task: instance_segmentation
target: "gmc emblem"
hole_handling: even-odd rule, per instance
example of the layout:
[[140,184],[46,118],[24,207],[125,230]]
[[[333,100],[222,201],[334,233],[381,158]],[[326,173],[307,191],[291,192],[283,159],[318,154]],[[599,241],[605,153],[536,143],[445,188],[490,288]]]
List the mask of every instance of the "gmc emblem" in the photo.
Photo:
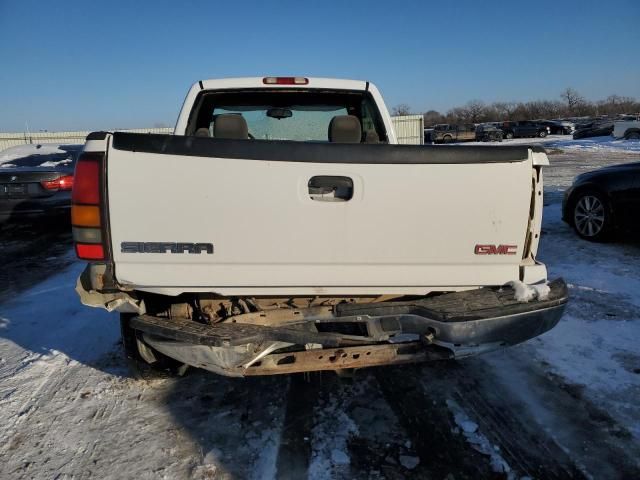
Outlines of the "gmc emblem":
[[517,251],[517,245],[484,245],[478,244],[475,246],[474,253],[477,255],[516,255]]

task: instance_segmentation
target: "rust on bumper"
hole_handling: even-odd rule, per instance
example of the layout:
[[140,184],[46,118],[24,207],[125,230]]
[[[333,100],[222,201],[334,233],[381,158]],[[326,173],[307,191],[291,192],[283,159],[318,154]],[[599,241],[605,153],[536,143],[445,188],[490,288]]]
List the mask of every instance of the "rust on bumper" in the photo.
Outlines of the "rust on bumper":
[[483,289],[476,291],[460,292],[405,302],[384,302],[367,305],[337,305],[332,312],[293,310],[291,322],[284,319],[273,325],[256,324],[231,321],[209,325],[182,318],[164,318],[141,314],[131,319],[131,327],[141,332],[145,343],[162,353],[183,363],[229,376],[267,375],[326,370],[339,370],[465,357],[520,343],[548,331],[558,323],[568,300],[568,290],[563,280],[549,283],[549,297],[526,303],[515,301],[510,286],[497,290]]
[[297,352],[273,354],[267,356],[259,362],[244,370],[243,376],[284,374],[317,371],[323,371],[355,369],[378,366],[404,364],[446,359],[452,358],[453,354],[445,349],[427,347],[419,341],[410,343],[362,346],[331,349],[310,350]]

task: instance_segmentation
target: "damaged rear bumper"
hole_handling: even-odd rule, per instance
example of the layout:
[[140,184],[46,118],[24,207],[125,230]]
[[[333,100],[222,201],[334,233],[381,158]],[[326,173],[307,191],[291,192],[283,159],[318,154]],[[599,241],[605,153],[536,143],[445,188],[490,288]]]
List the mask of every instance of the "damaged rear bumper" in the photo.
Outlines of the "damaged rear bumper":
[[300,311],[299,320],[286,321],[276,326],[244,322],[250,318],[207,325],[184,319],[169,319],[140,314],[131,320],[131,327],[142,332],[144,341],[157,350],[184,363],[228,376],[264,375],[325,370],[336,370],[464,357],[519,343],[548,331],[558,323],[568,300],[568,291],[564,281],[559,279],[549,284],[550,292],[545,299],[524,303],[514,300],[514,292],[509,286],[498,289],[485,288],[424,298],[413,301],[360,304],[339,304],[329,312]]

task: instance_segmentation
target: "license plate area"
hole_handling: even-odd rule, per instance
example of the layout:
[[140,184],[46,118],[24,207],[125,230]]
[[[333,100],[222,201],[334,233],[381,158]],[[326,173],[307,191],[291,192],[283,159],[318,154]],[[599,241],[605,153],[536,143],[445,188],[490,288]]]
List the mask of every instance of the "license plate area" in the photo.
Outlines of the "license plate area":
[[27,188],[26,184],[16,183],[18,184],[0,184],[0,196],[7,198],[18,198],[26,196],[27,192]]

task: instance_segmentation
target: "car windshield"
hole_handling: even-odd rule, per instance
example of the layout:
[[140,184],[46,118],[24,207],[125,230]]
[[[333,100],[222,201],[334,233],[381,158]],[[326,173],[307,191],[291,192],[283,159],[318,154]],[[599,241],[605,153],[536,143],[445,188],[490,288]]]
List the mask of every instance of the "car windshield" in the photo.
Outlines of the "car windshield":
[[[272,140],[319,141],[326,141],[329,124],[335,115],[348,115],[347,107],[335,105],[315,105],[309,106],[296,105],[277,109],[268,106],[222,106],[214,108],[211,129],[218,114],[238,114],[243,116],[247,123],[249,132],[255,139]],[[274,115],[273,110],[279,110]]]
[[20,167],[27,168],[57,168],[72,167],[80,153],[82,146],[78,145],[23,145],[10,148],[0,153],[0,168],[16,168]]

